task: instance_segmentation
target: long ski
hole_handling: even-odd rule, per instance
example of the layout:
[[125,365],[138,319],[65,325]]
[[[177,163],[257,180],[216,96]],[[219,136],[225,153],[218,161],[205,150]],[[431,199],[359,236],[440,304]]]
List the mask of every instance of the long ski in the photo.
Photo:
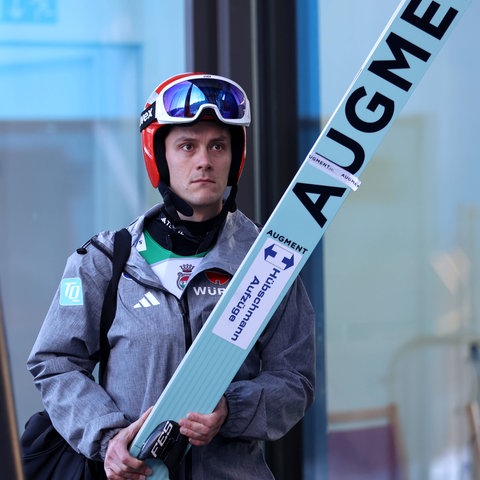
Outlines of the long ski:
[[[471,0],[404,0],[400,4],[351,85],[315,143],[236,273],[131,445],[131,455],[144,457],[146,448],[156,458],[147,460],[153,471],[152,480],[165,480],[169,479],[168,459],[163,462],[157,458],[168,458],[170,442],[175,449],[175,423],[191,411],[211,413],[291,285],[318,243],[350,191],[359,188],[359,176],[396,118],[469,4]],[[160,431],[153,445],[146,445],[160,424]]]

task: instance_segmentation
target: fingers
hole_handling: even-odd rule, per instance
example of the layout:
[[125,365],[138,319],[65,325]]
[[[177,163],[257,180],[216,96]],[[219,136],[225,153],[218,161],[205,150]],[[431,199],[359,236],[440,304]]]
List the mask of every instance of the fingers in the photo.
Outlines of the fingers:
[[202,414],[193,412],[188,414],[186,418],[179,421],[179,424],[181,428],[180,432],[184,435],[188,437],[191,444],[197,446],[202,446],[211,442],[218,433],[228,414],[227,402],[223,396],[222,399],[219,403],[214,411],[210,414]]
[[186,419],[183,419],[179,422],[181,427],[181,433],[189,438],[189,442],[193,445],[198,446],[206,445],[212,440],[216,433],[209,421],[209,415],[204,415],[192,413],[188,414]]
[[115,457],[106,458],[104,467],[108,479],[111,480],[129,479],[136,480],[145,480],[152,472],[150,468],[147,465],[131,456],[127,453],[121,453]]
[[104,467],[108,480],[132,479],[133,480],[143,480],[152,473],[151,469],[143,462],[130,455],[128,448],[129,445],[146,419],[151,410],[150,408],[136,421],[127,427],[119,431],[109,442],[106,453]]
[[151,470],[144,473],[142,471],[125,469],[125,467],[118,466],[118,468],[105,467],[105,472],[108,480],[123,480],[127,479],[134,480],[146,480],[151,473]]

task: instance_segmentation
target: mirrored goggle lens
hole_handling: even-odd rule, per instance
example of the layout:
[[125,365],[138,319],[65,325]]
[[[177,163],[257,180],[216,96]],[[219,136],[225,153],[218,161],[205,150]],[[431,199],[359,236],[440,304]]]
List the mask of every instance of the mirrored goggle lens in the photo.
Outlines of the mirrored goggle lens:
[[240,120],[244,118],[246,114],[246,101],[245,96],[241,90],[234,85],[224,81],[210,78],[197,79],[187,80],[174,85],[164,92],[163,97],[163,102],[166,113],[171,117],[178,118],[194,118],[198,113],[203,105],[213,105],[217,107],[220,114],[225,120]]

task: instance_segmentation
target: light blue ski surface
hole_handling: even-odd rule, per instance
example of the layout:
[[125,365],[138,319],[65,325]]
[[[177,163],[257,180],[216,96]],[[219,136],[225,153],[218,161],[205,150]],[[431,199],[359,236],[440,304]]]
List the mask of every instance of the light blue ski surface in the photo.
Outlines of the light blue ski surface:
[[[221,298],[156,404],[152,412],[132,443],[130,452],[136,457],[150,432],[164,420],[178,420],[191,411],[209,413],[213,410],[281,301],[313,251],[351,189],[355,190],[359,184],[358,177],[454,27],[469,4],[471,0],[409,0],[404,0],[399,6],[328,123],[325,127]],[[154,469],[153,480],[168,480],[168,472],[160,460],[148,460],[149,465]]]

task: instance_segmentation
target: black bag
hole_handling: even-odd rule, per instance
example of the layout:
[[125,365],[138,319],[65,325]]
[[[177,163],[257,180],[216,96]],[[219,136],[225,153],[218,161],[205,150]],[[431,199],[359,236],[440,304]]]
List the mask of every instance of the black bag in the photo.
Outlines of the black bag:
[[[83,455],[75,451],[55,429],[46,411],[42,411],[34,414],[27,422],[20,440],[23,466],[25,480],[101,480],[106,478],[102,462],[93,461],[88,459]],[[100,369],[99,378],[101,384],[109,354],[109,348],[107,334],[115,315],[118,282],[125,263],[130,253],[131,238],[130,234],[125,228],[115,233],[112,263],[112,275],[105,294],[101,315],[100,336]]]
[[46,480],[87,479],[96,477],[90,476],[88,461],[86,457],[76,452],[54,428],[46,411],[36,412],[27,422],[21,440],[23,453],[24,473],[26,479]]

